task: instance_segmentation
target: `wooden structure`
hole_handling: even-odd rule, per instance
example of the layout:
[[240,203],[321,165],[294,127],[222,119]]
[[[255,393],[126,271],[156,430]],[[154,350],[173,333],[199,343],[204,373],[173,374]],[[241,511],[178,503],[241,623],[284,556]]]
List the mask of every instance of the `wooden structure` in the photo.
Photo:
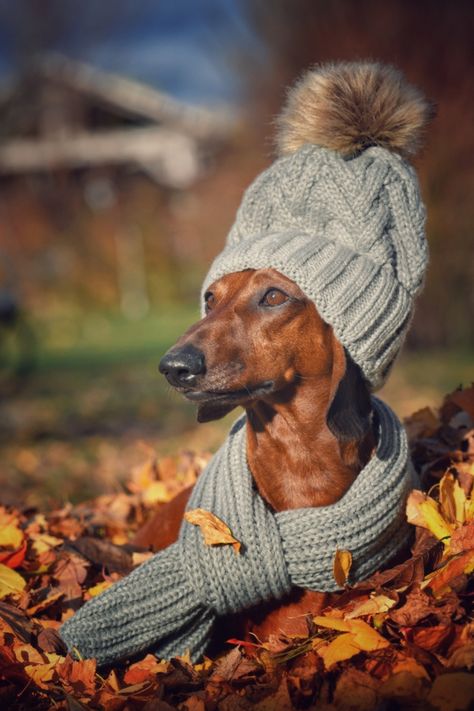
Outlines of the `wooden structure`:
[[0,92],[0,175],[24,174],[59,169],[77,169],[100,166],[134,165],[142,169],[162,186],[183,189],[192,184],[203,170],[208,154],[232,133],[234,127],[233,114],[223,109],[214,110],[184,104],[157,90],[126,78],[106,73],[55,54],[45,57]]

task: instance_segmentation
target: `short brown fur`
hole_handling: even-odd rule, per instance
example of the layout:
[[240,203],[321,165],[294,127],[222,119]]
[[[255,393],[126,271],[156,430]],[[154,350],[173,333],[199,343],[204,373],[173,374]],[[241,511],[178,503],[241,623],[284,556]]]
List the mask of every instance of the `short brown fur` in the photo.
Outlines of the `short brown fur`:
[[[267,269],[255,271],[249,270],[225,276],[212,285],[213,305],[207,316],[189,329],[169,352],[191,345],[205,354],[206,371],[192,389],[179,388],[187,397],[199,401],[202,419],[218,417],[240,404],[247,411],[247,453],[250,470],[261,495],[275,511],[303,507],[327,505],[338,500],[347,490],[371,455],[375,443],[370,425],[358,436],[341,436],[331,430],[328,413],[349,365],[344,350],[331,329],[321,318],[314,305],[294,283],[275,270]],[[262,638],[279,631],[295,634],[305,632],[305,614],[310,611],[315,615],[327,601],[326,594],[296,590],[287,600],[260,606],[233,620],[228,636],[238,634],[243,622],[247,634],[251,632]],[[190,489],[157,512],[155,516],[136,536],[135,543],[160,550],[177,538]],[[289,300],[276,308],[262,308],[262,298],[269,289],[283,290]],[[252,389],[261,382],[273,382],[270,393],[252,396]],[[234,402],[230,395],[226,405],[225,392],[243,392]]]

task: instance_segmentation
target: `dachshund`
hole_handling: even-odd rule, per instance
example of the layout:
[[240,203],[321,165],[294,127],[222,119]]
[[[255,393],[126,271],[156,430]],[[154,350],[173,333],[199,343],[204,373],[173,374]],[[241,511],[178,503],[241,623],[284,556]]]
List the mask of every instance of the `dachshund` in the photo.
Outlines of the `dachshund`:
[[[198,406],[198,421],[204,422],[220,418],[238,406],[245,408],[248,465],[260,495],[276,511],[305,507],[327,506],[341,498],[370,459],[376,445],[370,392],[359,368],[351,359],[329,325],[323,321],[314,304],[295,283],[274,269],[251,269],[226,275],[214,282],[205,294],[205,316],[190,328],[162,358],[158,368],[176,390]],[[329,594],[295,589],[285,600],[257,606],[227,621],[223,628],[227,636],[255,636],[263,641],[273,634],[306,634],[306,614],[318,614],[329,602]],[[133,544],[160,550],[176,541],[190,491],[190,487],[158,510],[136,535]]]

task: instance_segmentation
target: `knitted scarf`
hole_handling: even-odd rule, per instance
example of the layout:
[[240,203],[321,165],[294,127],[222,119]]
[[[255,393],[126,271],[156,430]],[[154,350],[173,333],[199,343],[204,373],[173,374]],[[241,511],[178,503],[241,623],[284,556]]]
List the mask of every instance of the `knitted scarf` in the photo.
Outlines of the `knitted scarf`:
[[101,665],[151,649],[162,659],[190,652],[194,661],[206,650],[216,618],[246,609],[264,601],[282,598],[295,586],[311,590],[333,591],[338,588],[333,575],[333,561],[336,550],[345,549],[352,553],[351,583],[367,577],[387,562],[407,543],[411,531],[404,514],[406,496],[414,484],[409,458],[406,435],[401,424],[388,406],[373,397],[378,433],[378,443],[374,455],[342,498],[332,505],[273,513],[258,493],[246,461],[245,415],[237,420],[225,442],[199,477],[188,504],[188,509],[202,508],[212,512],[226,523],[243,546],[237,555],[231,546],[206,546],[199,527],[183,521],[177,542],[157,554],[102,594],[88,602],[60,628],[60,633],[70,649],[76,648],[82,657],[95,657]]

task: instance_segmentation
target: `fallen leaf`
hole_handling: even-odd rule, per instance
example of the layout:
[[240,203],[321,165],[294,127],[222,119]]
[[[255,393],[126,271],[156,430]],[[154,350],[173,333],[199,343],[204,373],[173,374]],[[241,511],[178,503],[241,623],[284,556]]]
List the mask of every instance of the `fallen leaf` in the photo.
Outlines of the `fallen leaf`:
[[11,547],[15,549],[19,548],[23,541],[24,535],[19,526],[19,520],[16,515],[8,512],[4,507],[0,507],[0,546],[5,547]]
[[351,619],[368,615],[373,615],[386,612],[392,608],[396,604],[396,600],[382,594],[372,596],[368,599],[356,604],[352,610],[344,615],[345,619]]
[[85,693],[91,695],[95,692],[96,684],[96,659],[85,659],[80,661],[74,660],[69,655],[57,665],[57,673],[66,691],[82,697]]
[[344,632],[345,633],[337,637],[326,646],[318,647],[317,652],[323,659],[326,668],[330,668],[338,662],[350,658],[361,651],[370,652],[388,647],[391,644],[375,630],[365,622],[359,619],[347,620],[341,620],[337,618],[319,616],[312,619],[317,625]]
[[26,586],[26,582],[22,576],[12,569],[0,563],[0,599],[12,594],[17,594],[23,591]]
[[234,538],[229,528],[225,523],[212,513],[200,508],[198,508],[187,512],[184,515],[185,520],[192,524],[200,527],[206,545],[231,545],[236,553],[239,553],[242,544]]
[[440,426],[439,420],[431,408],[425,407],[417,411],[410,416],[404,419],[404,423],[410,440],[432,436]]
[[124,575],[132,570],[133,563],[131,554],[123,548],[109,541],[96,538],[89,536],[84,536],[71,543],[71,547],[79,553],[82,557],[100,567],[104,566],[109,572],[118,572]]
[[473,572],[474,568],[474,550],[468,550],[461,554],[448,560],[441,568],[429,576],[427,576],[426,582],[426,586],[432,590],[435,594],[440,595],[449,588],[451,582],[463,574],[469,574]]
[[13,569],[19,567],[23,563],[25,556],[27,548],[27,543],[25,540],[20,547],[13,551],[0,551],[0,563],[1,563]]
[[162,481],[152,481],[142,492],[142,500],[148,507],[158,503],[164,503],[169,502],[173,495]]
[[129,685],[139,684],[146,680],[153,678],[159,673],[165,673],[169,671],[170,667],[170,662],[166,661],[160,661],[154,654],[148,654],[141,660],[131,665],[124,674],[124,682]]
[[449,553],[454,554],[460,553],[464,551],[474,549],[474,521],[469,521],[468,523],[460,527],[454,531],[450,542]]
[[419,490],[413,490],[409,495],[406,507],[406,514],[409,523],[426,528],[439,540],[449,539],[454,529],[444,518],[440,512],[437,502]]
[[110,581],[105,580],[105,581],[100,582],[93,586],[88,588],[87,592],[91,597],[95,597],[99,595],[114,584]]
[[346,584],[352,564],[352,555],[350,551],[346,550],[336,550],[333,563],[333,572],[334,578],[337,584],[342,587]]
[[39,664],[25,665],[25,672],[41,689],[48,689],[48,684],[54,677],[58,660],[61,659],[58,655],[53,654],[46,656],[54,658],[52,660]]
[[56,591],[47,597],[36,604],[29,607],[27,609],[28,614],[32,616],[37,614],[43,611],[63,597],[64,593],[61,591]]
[[441,512],[449,523],[463,523],[465,518],[465,511],[466,497],[464,492],[452,473],[448,471],[443,475],[439,485],[439,495]]

